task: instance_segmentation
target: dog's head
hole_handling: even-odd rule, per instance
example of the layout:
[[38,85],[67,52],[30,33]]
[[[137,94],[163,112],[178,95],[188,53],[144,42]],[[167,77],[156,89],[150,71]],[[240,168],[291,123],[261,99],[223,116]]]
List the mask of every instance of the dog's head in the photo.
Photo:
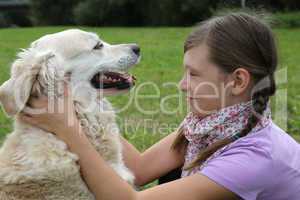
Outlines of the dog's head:
[[28,100],[31,96],[37,96],[41,95],[54,96],[61,94],[60,85],[68,78],[68,82],[71,87],[74,101],[79,101],[86,105],[97,97],[98,100],[100,95],[110,95],[126,91],[134,85],[135,78],[127,73],[128,69],[139,62],[140,56],[140,50],[138,46],[134,44],[129,44],[111,45],[101,40],[96,34],[79,30],[73,29],[53,34],[47,35],[33,42],[29,48],[18,54],[18,58],[12,65],[10,79],[3,83],[0,88],[0,99],[5,111],[9,115],[14,115],[23,110]]

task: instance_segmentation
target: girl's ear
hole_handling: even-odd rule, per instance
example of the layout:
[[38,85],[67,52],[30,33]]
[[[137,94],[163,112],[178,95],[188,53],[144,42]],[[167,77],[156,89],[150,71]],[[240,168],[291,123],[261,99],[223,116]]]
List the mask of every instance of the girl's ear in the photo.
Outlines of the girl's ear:
[[232,88],[231,93],[232,91],[232,95],[239,95],[245,92],[248,88],[250,83],[251,77],[250,73],[245,69],[243,68],[238,68],[232,73],[232,77],[233,81]]

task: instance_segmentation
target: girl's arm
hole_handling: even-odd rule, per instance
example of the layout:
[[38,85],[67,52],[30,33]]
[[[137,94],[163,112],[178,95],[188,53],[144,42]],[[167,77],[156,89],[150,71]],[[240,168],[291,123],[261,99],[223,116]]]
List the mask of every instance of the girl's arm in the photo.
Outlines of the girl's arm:
[[[219,185],[199,173],[199,174],[154,187],[150,189],[140,192],[135,191],[134,189],[116,174],[113,169],[109,167],[89,142],[85,135],[80,133],[79,129],[70,128],[63,133],[64,139],[67,143],[71,151],[75,153],[79,156],[79,163],[81,167],[82,174],[91,191],[92,191],[98,200],[114,200],[118,199],[127,200],[183,200],[181,199],[190,200],[200,200],[227,199],[225,200],[233,199],[237,199],[234,193],[233,193]],[[148,165],[154,164],[149,160]]]
[[[147,190],[140,192],[135,191],[131,186],[120,177],[117,174],[102,158],[89,142],[81,128],[72,107],[73,103],[68,105],[68,99],[66,95],[64,108],[69,108],[69,110],[62,113],[61,112],[47,113],[35,115],[32,115],[24,113],[19,115],[19,119],[53,133],[66,142],[71,150],[79,156],[79,163],[81,167],[82,174],[89,188],[95,195],[96,199],[103,200],[181,200],[183,199],[190,200],[237,199],[234,193],[217,184],[208,178],[200,174],[195,175],[165,184],[157,186]],[[48,104],[47,97],[39,97],[39,99],[32,98],[28,103],[29,106],[36,108],[46,107]],[[158,151],[161,148],[153,148],[156,149],[149,158],[159,157],[162,152]],[[153,164],[153,160],[147,160],[149,165],[157,165],[162,166],[156,162]]]
[[123,155],[126,166],[134,172],[136,178],[135,183],[138,186],[142,186],[164,175],[172,170],[177,168],[183,165],[184,161],[184,152],[180,153],[171,150],[171,146],[177,135],[177,133],[173,132],[149,148],[145,152],[141,153],[131,144],[127,140],[122,137],[123,151]]

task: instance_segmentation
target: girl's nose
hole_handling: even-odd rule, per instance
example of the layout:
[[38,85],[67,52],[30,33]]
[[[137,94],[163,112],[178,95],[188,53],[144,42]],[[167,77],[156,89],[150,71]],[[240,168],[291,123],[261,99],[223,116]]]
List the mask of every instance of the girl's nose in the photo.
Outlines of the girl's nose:
[[179,83],[180,88],[183,92],[187,92],[188,86],[186,78],[185,77],[183,78],[182,79]]

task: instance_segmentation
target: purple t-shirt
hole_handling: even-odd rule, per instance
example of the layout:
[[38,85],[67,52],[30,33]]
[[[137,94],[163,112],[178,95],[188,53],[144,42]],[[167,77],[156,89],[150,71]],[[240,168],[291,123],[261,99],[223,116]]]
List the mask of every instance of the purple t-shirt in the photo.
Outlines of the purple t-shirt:
[[228,146],[221,154],[207,162],[206,166],[199,172],[233,192],[245,200],[300,200],[300,145],[291,137],[272,122],[267,126],[259,131],[246,136],[237,140]]

